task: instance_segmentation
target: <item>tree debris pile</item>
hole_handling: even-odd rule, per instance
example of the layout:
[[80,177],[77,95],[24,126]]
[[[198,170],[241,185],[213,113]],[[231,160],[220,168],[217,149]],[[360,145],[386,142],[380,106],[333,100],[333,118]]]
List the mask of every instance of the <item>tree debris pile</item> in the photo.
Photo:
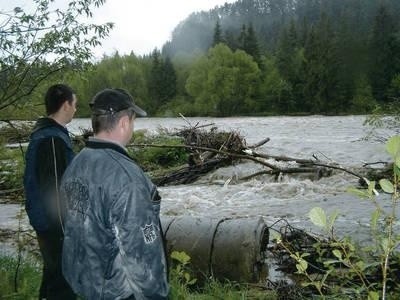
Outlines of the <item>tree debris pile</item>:
[[[276,271],[280,271],[288,275],[294,282],[295,289],[291,288],[294,283],[287,282],[269,282],[270,285],[286,286],[288,290],[293,290],[293,295],[286,295],[284,299],[294,299],[311,297],[317,293],[316,285],[320,286],[324,295],[335,294],[347,291],[352,294],[356,286],[367,288],[382,282],[382,274],[379,262],[379,258],[371,248],[369,257],[360,256],[360,247],[352,242],[348,238],[328,237],[322,237],[292,226],[285,220],[280,220],[269,228],[276,231],[278,236],[270,245],[267,250],[271,258],[277,266]],[[400,251],[389,263],[389,268],[387,287],[389,293],[399,294],[400,286],[396,280],[389,280],[399,278],[400,274]],[[282,221],[286,223],[278,229],[272,228]],[[354,295],[349,293],[346,298],[352,299]],[[302,294],[300,298],[298,293]]]
[[[172,131],[164,130],[163,134],[173,137],[179,137],[182,141],[180,145],[172,144],[140,144],[136,143],[130,146],[135,147],[177,148],[182,148],[187,155],[187,159],[182,166],[170,173],[160,176],[153,176],[153,181],[160,186],[171,184],[187,184],[193,182],[203,175],[218,168],[229,165],[237,158],[233,155],[240,152],[246,148],[246,143],[244,138],[237,132],[232,132],[220,131],[212,124],[200,126],[198,124],[195,126],[185,127],[181,130],[174,130]],[[208,131],[203,128],[208,126],[212,126]]]
[[[176,129],[172,131],[164,130],[163,134],[169,136],[181,137],[183,141],[181,145],[171,144],[145,144],[135,143],[128,147],[140,147],[179,148],[184,149],[188,155],[186,163],[178,169],[165,175],[152,176],[153,181],[160,186],[171,184],[184,184],[191,183],[201,176],[209,172],[237,161],[249,160],[264,167],[263,169],[238,179],[239,180],[248,180],[254,177],[265,175],[273,175],[277,181],[283,174],[308,174],[307,177],[313,180],[318,180],[323,177],[331,176],[334,170],[344,171],[362,179],[362,175],[332,162],[325,162],[315,157],[308,159],[272,155],[256,151],[256,149],[269,141],[269,138],[265,138],[254,145],[247,145],[245,138],[235,131],[228,132],[219,130],[212,124],[201,125],[197,124],[194,126],[188,126],[180,130]],[[205,127],[212,127],[206,131]],[[137,163],[141,164],[140,159]]]
[[228,151],[234,153],[241,153],[241,151],[247,148],[245,138],[238,133],[234,131],[230,132],[223,131],[219,131],[217,127],[213,126],[207,131],[196,126],[185,128],[175,133],[176,135],[184,138],[185,145],[192,146],[210,148],[222,151]]
[[[189,125],[179,129],[169,130],[161,128],[157,136],[149,137],[143,131],[135,131],[134,143],[127,146],[134,158],[152,178],[157,185],[186,184],[194,182],[201,176],[222,167],[227,166],[238,161],[251,161],[263,167],[257,171],[236,180],[245,180],[264,175],[274,176],[277,181],[285,174],[303,174],[312,180],[318,180],[323,177],[331,176],[334,170],[344,171],[358,177],[362,183],[366,175],[343,167],[331,161],[326,162],[315,156],[309,159],[289,157],[283,155],[279,156],[263,153],[256,149],[268,142],[270,138],[266,138],[253,145],[247,145],[245,138],[237,131],[221,131],[212,123],[203,125],[198,123],[194,125],[184,118]],[[0,127],[1,135],[5,143],[28,141],[33,122],[4,122],[8,124]],[[74,147],[74,151],[78,152],[84,147],[86,139],[93,134],[91,130],[81,129],[81,134],[72,136]],[[379,173],[379,168],[373,170]]]
[[292,226],[284,220],[279,220],[285,222],[285,225],[281,226],[278,231],[280,238],[279,243],[276,239],[268,248],[268,250],[272,255],[279,267],[277,270],[289,274],[297,273],[296,262],[292,255],[294,253],[307,253],[307,260],[309,263],[310,270],[314,273],[320,273],[323,267],[317,260],[320,257],[315,248],[316,243],[323,245],[322,248],[324,248],[323,252],[329,252],[327,248],[329,245],[329,241],[325,238],[321,238],[315,235],[313,235],[301,229],[296,228]]

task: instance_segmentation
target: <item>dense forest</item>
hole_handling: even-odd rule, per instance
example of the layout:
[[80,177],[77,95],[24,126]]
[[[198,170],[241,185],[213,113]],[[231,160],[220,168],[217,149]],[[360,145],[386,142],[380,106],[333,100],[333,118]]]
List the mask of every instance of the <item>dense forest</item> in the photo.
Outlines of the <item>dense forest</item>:
[[[192,14],[175,28],[169,41],[160,49],[156,49],[148,55],[138,56],[134,54],[121,55],[117,52],[110,56],[105,56],[84,73],[66,72],[58,79],[68,83],[77,91],[80,101],[79,116],[89,116],[87,103],[96,92],[106,87],[121,87],[130,91],[138,103],[148,111],[150,116],[176,116],[181,113],[187,116],[217,116],[291,114],[331,114],[370,113],[377,106],[400,100],[400,0],[240,0],[211,10]],[[39,91],[36,95],[40,102]]]

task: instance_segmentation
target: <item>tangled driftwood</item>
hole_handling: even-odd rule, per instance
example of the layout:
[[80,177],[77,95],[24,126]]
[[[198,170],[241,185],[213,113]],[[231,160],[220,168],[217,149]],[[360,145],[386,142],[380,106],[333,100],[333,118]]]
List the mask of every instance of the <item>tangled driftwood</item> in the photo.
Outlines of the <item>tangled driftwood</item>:
[[[312,159],[306,159],[283,156],[276,156],[256,151],[256,149],[268,142],[270,138],[265,138],[253,145],[247,145],[245,138],[235,131],[230,132],[220,131],[213,124],[201,125],[198,124],[173,131],[164,131],[169,135],[178,136],[183,137],[184,145],[137,144],[130,145],[130,147],[142,147],[183,148],[187,150],[189,154],[187,165],[183,166],[178,170],[164,176],[152,179],[159,185],[190,183],[208,172],[227,165],[239,160],[249,160],[255,163],[262,165],[265,169],[243,177],[238,180],[245,180],[262,175],[272,175],[278,178],[281,174],[309,173],[313,174],[313,178],[318,179],[332,174],[332,170],[338,170],[346,172],[363,180],[363,176],[355,171],[342,167],[335,163],[322,161],[315,157]],[[282,167],[281,161],[296,163],[288,166]],[[205,129],[211,127],[208,131]]]
[[[264,169],[242,177],[237,180],[248,180],[255,177],[263,175],[272,175],[277,179],[284,174],[306,173],[311,174],[313,179],[320,179],[321,177],[330,176],[334,170],[339,170],[350,174],[359,178],[361,185],[364,181],[364,174],[341,166],[335,163],[323,161],[316,157],[309,159],[272,155],[257,151],[258,148],[271,140],[267,137],[252,145],[248,145],[245,139],[239,132],[233,131],[228,132],[219,130],[213,123],[203,125],[198,123],[192,125],[187,119],[181,116],[189,124],[181,129],[176,129],[169,131],[165,129],[163,133],[172,136],[178,136],[183,138],[183,145],[138,144],[132,144],[127,147],[150,147],[173,148],[184,148],[188,154],[188,159],[187,164],[183,165],[177,170],[164,175],[152,179],[159,185],[184,184],[193,182],[203,175],[218,168],[223,167],[241,160],[250,160],[257,164],[262,165]],[[32,126],[31,122],[20,128],[11,122],[5,122],[9,125],[3,128],[3,133],[7,143],[26,141],[27,135],[30,131],[26,126]],[[78,150],[84,146],[84,141],[93,133],[89,130],[82,130],[82,135],[73,135],[73,140]],[[374,173],[382,173],[381,169],[371,168],[368,170],[364,168],[364,173],[369,170],[368,177],[373,177]],[[293,162],[290,164],[282,165],[281,161],[286,162]]]
[[[279,232],[279,243],[274,238],[267,249],[271,259],[273,259],[276,266],[276,270],[288,274],[292,274],[292,278],[296,281],[301,282],[301,278],[297,274],[296,260],[293,256],[294,253],[301,254],[307,254],[303,257],[307,262],[308,281],[312,280],[316,282],[320,281],[325,294],[328,295],[339,287],[344,288],[355,285],[364,285],[371,286],[375,283],[382,282],[382,273],[380,268],[378,267],[380,259],[379,255],[371,251],[369,261],[364,256],[366,267],[361,272],[351,271],[352,266],[356,269],[361,258],[350,254],[357,249],[350,250],[355,244],[350,245],[343,242],[343,239],[338,237],[333,234],[329,237],[314,234],[292,226],[286,219],[281,219],[270,226],[270,230]],[[305,285],[300,289],[299,284],[293,285],[286,281],[286,287],[291,291],[284,299],[295,299],[312,297],[316,292],[314,285]],[[400,263],[398,259],[394,258],[389,263],[388,278],[397,279],[400,274]],[[398,291],[399,287],[396,280],[388,280],[387,287],[389,291]],[[348,257],[340,261],[334,256],[333,250],[341,249],[342,253],[348,253]],[[281,285],[285,286],[284,281]]]

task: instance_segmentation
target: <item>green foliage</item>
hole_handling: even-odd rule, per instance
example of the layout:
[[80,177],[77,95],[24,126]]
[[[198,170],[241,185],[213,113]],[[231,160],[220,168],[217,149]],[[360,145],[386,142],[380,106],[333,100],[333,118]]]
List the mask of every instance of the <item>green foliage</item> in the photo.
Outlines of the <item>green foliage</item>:
[[164,105],[175,97],[177,90],[177,79],[175,70],[173,65],[169,57],[163,58],[159,50],[154,49],[151,56],[152,62],[150,72],[148,78],[148,85],[149,97],[148,101],[150,105],[147,106],[150,113],[154,113],[158,111],[162,105]]
[[252,98],[256,88],[256,83],[260,73],[258,66],[249,55],[239,50],[233,52],[226,46],[222,44],[218,45],[210,49],[207,56],[199,60],[193,68],[189,76],[186,85],[187,92],[195,99],[195,105],[197,109],[202,115],[221,116],[228,116],[249,111],[254,105]]
[[368,82],[367,77],[363,76],[355,82],[355,89],[353,98],[351,102],[352,107],[352,111],[360,113],[371,113],[377,104],[372,94],[372,90],[371,87]]
[[398,160],[400,157],[400,136],[395,136],[391,138],[390,138],[386,144],[386,151],[390,154],[392,158],[396,163],[398,166]]
[[[68,83],[78,92],[78,117],[88,117],[90,113],[88,103],[97,92],[108,87],[126,88],[150,115],[174,117],[180,113],[189,116],[269,115],[273,114],[314,113],[332,114],[355,113],[368,114],[374,112],[375,120],[388,113],[398,116],[400,91],[400,2],[396,0],[368,1],[362,6],[358,0],[337,1],[249,0],[226,4],[206,12],[194,13],[176,27],[171,38],[160,51],[156,49],[151,54],[142,56],[113,54],[104,57],[89,69],[90,47],[95,46],[107,35],[112,25],[85,25],[78,22],[80,16],[91,16],[91,9],[102,4],[105,0],[73,0],[67,10],[52,12],[53,1],[35,0],[38,10],[31,14],[18,8],[10,15],[0,11],[0,15],[11,21],[0,24],[6,38],[0,41],[1,74],[0,117],[34,119],[43,114],[43,95],[48,85],[57,81]],[[45,33],[35,35],[35,31],[19,30],[30,27]],[[398,118],[392,127],[400,128]],[[7,53],[13,48],[15,53]]]
[[170,269],[170,273],[171,279],[170,281],[171,285],[171,299],[188,299],[190,292],[189,287],[196,283],[197,280],[190,275],[189,265],[191,258],[184,252],[173,251],[170,256],[173,264]]
[[399,36],[395,34],[396,30],[396,22],[388,6],[381,4],[379,7],[374,20],[370,42],[371,56],[370,78],[374,97],[379,101],[387,102],[389,100],[387,97],[386,92],[390,85],[392,80],[399,71],[400,73],[400,61],[398,57],[400,48],[400,40]]
[[[189,299],[198,300],[221,299],[239,300],[248,299],[273,300],[277,299],[274,292],[267,292],[263,290],[249,289],[245,286],[228,282],[223,283],[210,279],[201,290],[195,291],[189,289],[194,284],[188,284],[185,274],[182,270],[186,270],[190,262],[190,258],[183,251],[170,254],[174,257],[174,261],[177,262],[176,267],[180,265],[180,272],[175,272],[176,269],[172,270],[170,278],[170,284],[171,288],[170,295],[170,300],[184,300]],[[18,292],[15,291],[14,280],[17,263],[16,258],[10,256],[2,255],[0,258],[0,299],[10,299],[17,300],[36,299],[41,281],[41,266],[35,260],[27,258],[23,259],[20,265],[18,275],[17,284]],[[190,278],[189,283],[195,283],[195,278]]]
[[183,300],[189,299],[198,300],[221,299],[240,300],[247,299],[274,300],[278,298],[274,292],[268,292],[264,290],[250,289],[246,286],[235,283],[227,282],[222,283],[210,277],[206,282],[203,287],[195,286],[197,279],[192,277],[190,273],[190,257],[184,252],[174,251],[170,255],[173,263],[170,272],[170,282],[171,288],[170,295],[170,299]]
[[84,72],[78,74],[72,71],[65,74],[64,80],[70,84],[77,92],[78,102],[77,117],[89,117],[91,112],[89,107],[89,103],[95,94],[105,88],[116,87],[126,89],[134,98],[136,103],[140,106],[146,108],[145,102],[148,97],[146,83],[146,76],[144,68],[144,63],[133,54],[120,56],[117,51],[113,56],[106,56],[98,63]]
[[305,59],[302,67],[305,77],[303,85],[304,86],[303,97],[303,107],[304,111],[309,111],[313,113],[318,113],[338,110],[344,110],[340,107],[336,107],[339,102],[338,95],[338,80],[337,67],[338,59],[336,55],[336,39],[335,34],[332,28],[330,20],[326,15],[322,15],[320,20],[317,26],[311,28],[304,50],[304,55]]
[[[146,146],[140,147],[135,147],[130,150],[132,157],[147,171],[155,171],[162,167],[166,168],[167,167],[179,166],[187,162],[187,151],[183,148],[166,147],[169,146],[176,146],[183,145],[183,141],[181,138],[164,136],[165,135],[152,136],[148,137],[144,135],[144,132],[135,132],[134,138],[135,144],[143,144]],[[152,147],[149,145],[159,145],[162,147]]]
[[22,261],[19,267],[17,282],[17,292],[15,289],[14,280],[17,267],[17,261],[15,258],[8,256],[0,256],[0,299],[13,299],[17,300],[36,299],[37,297],[41,279],[41,269],[38,263],[31,259],[25,258]]
[[[200,290],[196,291],[189,289],[197,280],[190,277],[188,266],[190,263],[190,257],[183,252],[173,252],[171,256],[177,264],[171,271],[170,285],[171,285],[170,299],[175,300],[181,300],[192,299],[196,300],[221,299],[230,299],[234,300],[249,299],[268,299],[272,300],[276,299],[275,293],[255,290],[250,290],[243,286],[231,283],[221,283],[212,279]],[[13,299],[17,300],[36,299],[40,284],[41,278],[41,267],[37,262],[32,259],[24,258],[19,268],[17,284],[18,292],[15,291],[14,282],[15,273],[17,266],[17,261],[14,257],[6,256],[0,256],[0,299]]]
[[[382,105],[376,106],[372,114],[367,117],[364,123],[372,127],[371,132],[368,134],[371,136],[376,136],[377,129],[387,129],[396,134],[400,134],[400,98],[389,103]],[[377,140],[386,140],[386,138],[380,135]]]
[[202,289],[191,297],[191,299],[201,300],[218,299],[240,300],[247,299],[270,300],[274,300],[278,299],[276,293],[272,291],[268,291],[261,289],[259,290],[250,288],[245,285],[241,285],[237,283],[227,282],[222,283],[214,279],[210,279]]
[[400,74],[396,74],[392,79],[390,84],[387,90],[387,96],[389,100],[398,99],[400,99]]
[[22,187],[22,180],[24,169],[24,158],[21,152],[18,148],[9,149],[4,147],[4,145],[0,145],[0,190],[9,190],[18,189]]
[[283,113],[292,112],[294,109],[295,103],[292,86],[289,81],[284,79],[281,75],[272,58],[266,57],[263,64],[264,66],[262,73],[263,78],[262,83],[259,89],[259,109],[262,111],[271,111],[277,113]]
[[13,106],[23,105],[30,95],[42,84],[55,79],[54,75],[67,69],[80,70],[86,66],[91,56],[91,48],[100,45],[100,40],[106,37],[113,25],[109,23],[101,25],[80,23],[81,17],[92,18],[92,8],[103,5],[104,0],[69,1],[68,6],[64,9],[56,8],[54,1],[40,0],[34,0],[32,11],[28,11],[21,7],[15,7],[13,11],[7,12],[2,9],[0,15],[2,21],[0,27],[2,37],[0,41],[0,75],[1,79],[0,98],[0,110]]
[[192,100],[187,97],[187,98],[180,96],[181,97],[177,97],[166,104],[160,107],[158,115],[162,117],[176,117],[180,115],[181,114],[187,117],[197,116],[198,112],[195,107]]
[[[377,199],[376,181],[365,180],[368,185],[366,190],[350,189],[358,196],[370,200],[375,207],[370,223],[372,243],[366,247],[362,248],[353,242],[348,237],[338,238],[333,234],[333,226],[338,214],[327,217],[324,211],[318,207],[313,208],[308,215],[313,224],[324,229],[331,236],[326,243],[318,242],[313,246],[319,254],[317,261],[324,267],[319,269],[323,276],[315,277],[309,267],[309,253],[294,252],[284,245],[296,263],[297,273],[306,278],[302,286],[313,286],[323,298],[329,295],[337,295],[345,293],[344,299],[355,297],[373,299],[395,299],[400,293],[399,287],[396,283],[400,266],[400,254],[398,250],[400,243],[400,236],[395,232],[399,222],[396,212],[400,198],[398,190],[400,183],[398,168],[400,161],[400,136],[394,136],[386,143],[386,149],[394,161],[393,180],[382,179],[378,182],[383,191],[391,195],[391,209],[384,209],[384,202],[389,199]],[[277,242],[282,243],[281,238]]]
[[222,36],[222,31],[221,26],[219,20],[217,20],[214,30],[213,42],[212,45],[213,47],[220,43],[223,43],[224,41],[223,37]]
[[333,234],[333,227],[336,220],[338,216],[338,211],[335,211],[332,215],[328,216],[327,217],[323,209],[319,207],[314,207],[309,213],[309,217],[312,223],[315,225],[324,229],[326,233],[330,235]]
[[261,59],[260,55],[260,51],[257,38],[252,23],[250,23],[247,27],[247,31],[244,37],[243,46],[241,49],[245,51],[248,54],[253,57],[254,61],[260,66]]
[[192,285],[196,283],[197,279],[191,277],[191,276],[188,271],[188,265],[190,262],[190,256],[189,256],[184,252],[173,251],[170,256],[175,261],[177,261],[176,267],[171,270],[184,286],[188,286]]

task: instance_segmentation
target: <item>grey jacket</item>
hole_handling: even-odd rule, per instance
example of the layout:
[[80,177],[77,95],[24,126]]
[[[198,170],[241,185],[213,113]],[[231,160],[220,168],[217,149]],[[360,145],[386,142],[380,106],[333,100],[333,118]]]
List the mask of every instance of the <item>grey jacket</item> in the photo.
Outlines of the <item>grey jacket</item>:
[[137,299],[166,299],[169,291],[167,279],[167,269],[159,218],[160,199],[156,187],[136,164],[126,153],[124,149],[115,144],[98,141],[88,141],[85,148],[77,155],[64,174],[61,186],[61,193],[67,203],[62,264],[64,276],[76,293],[88,299],[123,299],[133,295]]

